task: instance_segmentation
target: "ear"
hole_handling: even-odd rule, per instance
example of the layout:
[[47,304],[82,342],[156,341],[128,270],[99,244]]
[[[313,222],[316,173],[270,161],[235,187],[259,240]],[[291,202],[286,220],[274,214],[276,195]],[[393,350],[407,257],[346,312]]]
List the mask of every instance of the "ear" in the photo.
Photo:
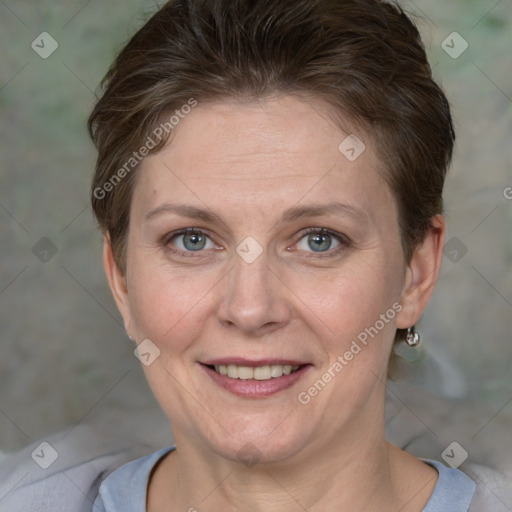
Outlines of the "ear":
[[406,277],[401,299],[402,309],[397,317],[397,328],[405,329],[416,324],[427,305],[431,297],[438,279],[443,256],[443,249],[446,230],[445,221],[441,215],[437,215],[432,220],[432,225],[422,244],[416,248],[406,271]]
[[128,296],[128,291],[126,283],[126,278],[122,271],[119,268],[115,259],[114,254],[108,234],[105,234],[103,240],[103,262],[105,271],[113,297],[123,318],[126,331],[130,337],[131,319]]

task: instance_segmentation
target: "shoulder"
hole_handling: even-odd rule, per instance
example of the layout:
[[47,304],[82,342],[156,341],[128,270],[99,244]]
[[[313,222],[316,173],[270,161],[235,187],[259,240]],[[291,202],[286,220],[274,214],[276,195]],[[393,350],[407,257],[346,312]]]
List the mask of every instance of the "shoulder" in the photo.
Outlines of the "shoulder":
[[449,468],[442,463],[430,460],[424,461],[436,468],[439,474],[439,478],[433,493],[423,512],[445,512],[448,508],[452,512],[487,512],[491,510],[495,512],[510,512],[512,504],[511,481],[504,475],[490,468],[476,464],[465,464],[464,472],[458,469]]
[[476,490],[469,512],[510,512],[512,509],[512,478],[494,469],[478,464],[469,464],[465,471],[476,483]]
[[119,510],[123,510],[123,512],[142,512],[146,510],[146,500],[147,490],[150,474],[157,463],[170,451],[175,448],[166,448],[151,454],[125,464],[114,472],[104,480],[99,489],[98,495],[94,504],[94,510],[100,512],[113,512]]
[[442,463],[431,460],[425,460],[423,461],[432,466],[437,470],[439,475],[437,483],[433,492],[423,512],[444,512],[449,504],[452,512],[468,512],[472,500],[475,492],[476,485],[474,481],[458,469],[449,468]]
[[0,458],[0,512],[60,512],[64,509],[68,512],[90,512],[102,481],[112,472],[127,462],[147,452],[147,447],[133,447],[128,444],[109,440],[93,429],[81,426],[76,428],[70,436],[58,434],[32,444],[15,453],[3,454]]

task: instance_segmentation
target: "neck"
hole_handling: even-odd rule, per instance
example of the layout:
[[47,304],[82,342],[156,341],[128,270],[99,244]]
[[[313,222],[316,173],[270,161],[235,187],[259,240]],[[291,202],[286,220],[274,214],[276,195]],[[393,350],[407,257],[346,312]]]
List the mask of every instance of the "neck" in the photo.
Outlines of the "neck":
[[[380,435],[365,435],[363,440],[356,430],[352,433],[347,429],[336,444],[325,445],[325,440],[320,438],[311,445],[286,461],[278,463],[259,463],[249,468],[239,461],[232,461],[198,448],[198,444],[193,444],[175,433],[178,448],[167,457],[155,473],[150,488],[148,507],[149,512],[182,510],[203,512],[223,510],[230,511],[244,510],[250,512],[289,512],[303,509],[312,512],[332,510],[335,503],[336,510],[378,510],[383,512],[400,510],[404,503],[395,469],[401,465],[394,463],[397,450],[390,447]],[[404,511],[421,509],[405,507]]]

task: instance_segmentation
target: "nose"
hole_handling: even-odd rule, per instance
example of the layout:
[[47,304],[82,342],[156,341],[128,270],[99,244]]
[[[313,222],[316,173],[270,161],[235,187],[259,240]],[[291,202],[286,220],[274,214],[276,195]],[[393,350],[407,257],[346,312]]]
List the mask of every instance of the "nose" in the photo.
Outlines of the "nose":
[[225,327],[232,329],[237,329],[252,337],[261,337],[283,327],[290,322],[292,315],[291,305],[288,299],[289,291],[277,272],[269,267],[268,259],[264,251],[253,263],[248,263],[242,258],[237,255],[234,256],[234,266],[223,281],[224,286],[220,303],[217,314],[219,322]]

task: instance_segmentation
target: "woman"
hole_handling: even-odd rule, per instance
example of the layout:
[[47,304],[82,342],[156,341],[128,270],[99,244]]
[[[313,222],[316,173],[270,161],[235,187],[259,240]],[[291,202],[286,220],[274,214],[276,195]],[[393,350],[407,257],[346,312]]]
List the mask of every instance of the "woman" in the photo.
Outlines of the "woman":
[[445,230],[442,214],[442,189],[454,139],[448,102],[433,79],[417,29],[398,7],[378,0],[217,0],[170,1],[157,12],[123,49],[107,75],[105,92],[88,122],[99,155],[92,190],[92,206],[104,235],[104,262],[109,284],[154,394],[171,421],[177,449],[167,449],[125,465],[103,481],[93,510],[136,512],[245,510],[250,511],[476,511],[475,483],[460,471],[434,461],[421,461],[386,442],[384,435],[384,397],[387,369],[394,342],[418,343],[414,327],[428,303],[439,274]]

